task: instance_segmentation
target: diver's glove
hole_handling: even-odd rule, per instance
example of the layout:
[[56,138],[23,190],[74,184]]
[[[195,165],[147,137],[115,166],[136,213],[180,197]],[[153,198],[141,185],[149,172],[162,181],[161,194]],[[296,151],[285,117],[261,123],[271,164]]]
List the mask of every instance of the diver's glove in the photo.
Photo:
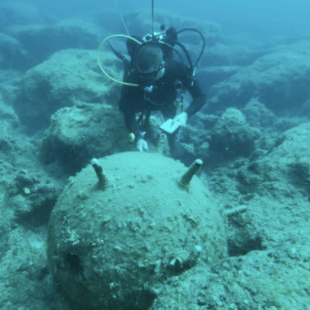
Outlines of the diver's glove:
[[187,122],[188,116],[186,112],[183,112],[181,113],[174,118],[174,121],[180,124],[180,126],[185,127]]
[[137,145],[136,143],[137,148],[140,152],[147,151],[148,149],[148,145],[146,141],[144,139],[140,138],[139,140],[138,138]]

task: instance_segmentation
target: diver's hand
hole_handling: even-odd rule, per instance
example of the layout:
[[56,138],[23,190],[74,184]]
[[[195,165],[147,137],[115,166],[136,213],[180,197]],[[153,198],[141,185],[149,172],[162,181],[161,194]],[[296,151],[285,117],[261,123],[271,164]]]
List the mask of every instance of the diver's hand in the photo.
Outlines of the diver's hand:
[[148,150],[148,146],[147,142],[143,139],[140,139],[138,140],[136,145],[138,150],[141,152],[146,151]]
[[181,125],[179,126],[185,127],[187,122],[188,116],[186,112],[183,112],[181,113],[174,118],[174,122],[175,121]]

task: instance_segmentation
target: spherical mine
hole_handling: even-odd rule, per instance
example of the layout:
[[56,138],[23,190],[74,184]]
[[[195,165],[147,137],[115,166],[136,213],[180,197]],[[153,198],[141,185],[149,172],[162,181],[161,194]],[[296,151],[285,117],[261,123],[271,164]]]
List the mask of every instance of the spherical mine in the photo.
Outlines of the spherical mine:
[[202,184],[197,176],[193,176],[188,190],[182,189],[176,180],[188,170],[181,163],[158,154],[132,152],[118,154],[97,160],[96,164],[101,166],[109,178],[109,185],[102,190],[98,185],[98,178],[90,164],[68,182],[51,215],[48,234],[48,260],[55,284],[73,309],[128,310],[146,310],[152,305],[161,286],[165,285],[167,278],[180,274],[198,264],[212,265],[226,255],[226,244],[224,236],[224,225],[216,205],[210,198],[208,191]]

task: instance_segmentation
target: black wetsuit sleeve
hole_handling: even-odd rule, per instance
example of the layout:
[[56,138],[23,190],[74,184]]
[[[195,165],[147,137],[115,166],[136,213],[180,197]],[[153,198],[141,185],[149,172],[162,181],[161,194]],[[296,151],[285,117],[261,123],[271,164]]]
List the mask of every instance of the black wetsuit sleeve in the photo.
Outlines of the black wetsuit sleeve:
[[[130,87],[126,86],[122,87],[121,97],[119,103],[119,107],[120,109],[123,113],[126,127],[129,133],[133,133],[137,139],[138,136],[139,138],[140,132],[137,120],[136,121],[136,116],[134,104],[135,100],[135,95],[132,89],[127,89]],[[136,87],[131,87],[134,88]]]
[[207,96],[204,93],[201,87],[200,83],[197,78],[191,86],[191,82],[189,82],[187,89],[190,93],[193,99],[189,106],[185,111],[187,113],[188,117],[190,117],[199,111],[205,104],[207,100]]

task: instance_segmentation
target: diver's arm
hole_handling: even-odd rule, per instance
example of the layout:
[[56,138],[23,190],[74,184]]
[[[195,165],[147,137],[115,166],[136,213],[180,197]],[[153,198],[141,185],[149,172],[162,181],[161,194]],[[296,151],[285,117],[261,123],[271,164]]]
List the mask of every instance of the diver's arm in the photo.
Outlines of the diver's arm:
[[140,136],[140,132],[138,123],[136,118],[135,105],[136,100],[137,100],[135,92],[129,87],[125,86],[123,86],[121,92],[121,97],[118,105],[120,110],[123,112],[126,127],[129,133],[133,133],[136,139]]
[[133,109],[131,109],[131,107],[125,103],[120,105],[120,108],[124,115],[125,124],[127,129],[129,133],[133,133],[134,134],[136,138],[138,138],[140,134],[139,127],[136,119],[136,115]]
[[133,110],[127,109],[120,109],[123,111],[124,115],[125,122],[128,132],[134,134],[134,136],[132,142],[135,141],[137,149],[141,152],[147,151],[148,149],[148,145],[139,129],[138,123],[136,119],[136,116]]
[[207,96],[203,93],[202,89],[198,80],[196,79],[193,84],[193,85],[190,84],[188,88],[187,88],[191,95],[193,99],[189,106],[185,111],[187,113],[188,117],[190,117],[199,111],[205,104],[207,100]]

